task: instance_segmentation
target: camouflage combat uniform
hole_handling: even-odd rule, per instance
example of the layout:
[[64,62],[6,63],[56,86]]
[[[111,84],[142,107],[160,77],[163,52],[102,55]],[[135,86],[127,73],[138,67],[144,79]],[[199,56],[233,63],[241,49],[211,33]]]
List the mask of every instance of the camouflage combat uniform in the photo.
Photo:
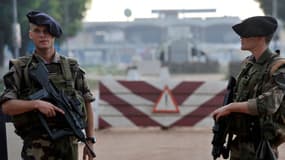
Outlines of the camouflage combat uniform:
[[[250,112],[258,115],[256,116],[252,116],[245,114],[237,114],[233,120],[234,124],[233,131],[234,129],[237,136],[234,140],[231,147],[231,160],[255,160],[255,156],[257,148],[263,133],[260,128],[260,121],[263,116],[270,115],[274,114],[278,109],[283,99],[284,91],[275,83],[274,76],[280,73],[282,74],[285,73],[285,68],[283,67],[279,68],[271,77],[270,73],[270,66],[278,56],[274,53],[267,49],[256,62],[253,56],[247,57],[243,64],[242,69],[237,78],[237,84],[235,90],[235,101],[238,102],[248,101],[249,107]],[[280,143],[280,138],[271,143],[275,154],[278,154],[277,147]]]
[[[55,141],[50,140],[40,124],[34,111],[17,115],[12,117],[16,132],[23,140],[23,146],[21,155],[24,160],[77,160],[77,141],[75,137],[71,136],[66,136]],[[86,82],[84,71],[80,68],[75,60],[68,58],[68,59],[56,53],[51,64],[46,64],[49,71],[49,79],[55,84],[56,88],[71,93],[69,90],[75,91],[82,99],[84,107],[85,107],[84,101],[89,102],[95,100]],[[27,99],[27,96],[38,89],[35,83],[31,82],[26,73],[28,64],[35,65],[39,59],[45,63],[43,59],[35,54],[31,56],[23,57],[19,58],[18,63],[10,62],[13,65],[9,71],[4,77],[4,82],[6,87],[2,95],[1,94],[0,104],[11,99]],[[52,124],[60,128],[60,123],[55,122]],[[70,80],[68,80],[66,75],[72,76]]]

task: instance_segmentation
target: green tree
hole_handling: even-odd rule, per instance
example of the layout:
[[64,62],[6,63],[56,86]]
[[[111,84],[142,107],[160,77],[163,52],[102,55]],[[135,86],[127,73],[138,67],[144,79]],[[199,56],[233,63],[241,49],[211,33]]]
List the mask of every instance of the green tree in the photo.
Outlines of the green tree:
[[[63,29],[63,35],[59,41],[62,41],[69,37],[74,36],[81,27],[81,22],[89,6],[90,6],[91,0],[31,0],[17,0],[18,17],[18,21],[21,27],[22,45],[20,49],[20,55],[22,56],[27,54],[27,49],[30,42],[28,35],[28,23],[26,15],[30,10],[39,10],[47,13],[54,17],[61,25]],[[12,7],[13,1],[9,0],[1,0],[0,5],[0,67],[3,67],[4,63],[4,46],[7,45],[9,49],[13,52],[12,37],[12,31],[11,27],[13,22],[13,11]]]
[[[259,2],[260,6],[260,7],[266,15],[273,15],[273,7],[274,9],[273,4],[274,0],[254,0],[258,2]],[[283,0],[276,0],[277,6],[276,4],[277,14],[278,18],[283,21],[285,20],[285,1]]]

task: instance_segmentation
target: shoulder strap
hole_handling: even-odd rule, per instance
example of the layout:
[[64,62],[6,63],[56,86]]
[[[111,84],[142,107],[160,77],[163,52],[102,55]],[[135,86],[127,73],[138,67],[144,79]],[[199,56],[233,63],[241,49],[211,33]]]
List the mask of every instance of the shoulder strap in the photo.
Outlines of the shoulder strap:
[[256,90],[256,95],[257,95],[261,94],[263,89],[264,83],[268,81],[272,75],[271,74],[271,68],[276,60],[280,58],[278,52],[277,54],[273,53],[272,53],[270,57],[265,63],[266,64],[259,65],[259,76],[257,76],[257,80],[256,78],[257,84],[254,86]]
[[237,76],[237,81],[239,82],[242,76],[247,72],[248,72],[248,70],[252,67],[253,63],[252,61],[253,57],[254,56],[249,56],[247,57],[242,61],[241,66],[241,70]]
[[10,70],[13,66],[15,67],[17,71],[21,71],[19,70],[26,65],[26,61],[27,63],[31,57],[29,56],[27,57],[22,57],[15,59],[11,59],[9,62],[9,68]]
[[13,66],[14,67],[16,71],[19,75],[21,78],[18,80],[22,79],[23,75],[25,79],[26,76],[24,70],[24,69],[27,65],[27,61],[28,63],[31,59],[31,56],[23,56],[25,57],[20,57],[16,59],[11,59],[9,62],[9,68],[10,70]]
[[66,57],[62,56],[60,56],[60,63],[63,73],[63,77],[64,75],[65,80],[72,80],[72,76],[70,66]]
[[[69,82],[74,88],[74,78],[75,76],[76,78],[76,71],[73,71],[72,68],[73,66],[78,64],[76,60],[72,58],[68,58],[63,56],[60,56],[60,63],[63,73],[64,78],[68,84]],[[74,72],[74,77],[73,77],[72,76],[72,72]]]

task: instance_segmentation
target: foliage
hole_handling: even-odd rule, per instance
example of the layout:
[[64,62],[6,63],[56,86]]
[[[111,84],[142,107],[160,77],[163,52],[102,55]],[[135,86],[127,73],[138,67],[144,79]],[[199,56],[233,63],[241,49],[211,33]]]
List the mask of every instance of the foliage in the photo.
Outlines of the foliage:
[[100,80],[94,79],[87,79],[88,87],[89,85],[90,90],[98,90],[99,84],[98,85],[99,81]]
[[126,71],[125,69],[121,69],[114,65],[115,66],[95,65],[97,66],[91,65],[93,66],[84,66],[83,69],[85,70],[88,83],[89,86],[91,90],[95,90],[98,89],[98,83],[101,78],[108,75],[117,76],[126,76]]
[[[17,19],[21,26],[22,46],[20,50],[20,55],[25,55],[29,44],[28,29],[28,23],[26,15],[30,10],[39,10],[47,13],[54,17],[61,25],[63,29],[63,35],[60,41],[62,41],[69,37],[74,36],[81,26],[81,22],[83,18],[88,6],[90,6],[91,0],[32,0],[17,0],[17,9],[18,13]],[[9,49],[13,52],[12,41],[11,34],[12,36],[12,31],[11,26],[13,22],[13,5],[12,0],[1,0],[0,7],[0,20],[1,18],[0,27],[0,67],[4,65],[4,46],[7,45]]]
[[[263,10],[266,15],[272,15],[273,11],[273,1],[275,0],[254,0],[256,1],[260,4],[260,8]],[[276,7],[277,5],[277,12],[278,10],[277,14],[278,18],[283,21],[285,20],[285,1],[283,0],[276,0],[277,4]]]
[[115,65],[113,66],[95,65],[97,66],[85,66],[84,69],[87,73],[87,74],[91,74],[100,76],[109,75],[109,74],[112,75],[125,75],[126,73],[127,72],[123,69],[120,69],[116,66]]

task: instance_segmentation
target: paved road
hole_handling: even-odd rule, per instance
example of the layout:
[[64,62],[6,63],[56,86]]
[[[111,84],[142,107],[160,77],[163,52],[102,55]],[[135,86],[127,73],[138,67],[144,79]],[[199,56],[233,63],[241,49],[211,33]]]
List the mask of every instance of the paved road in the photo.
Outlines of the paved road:
[[[167,160],[213,160],[210,153],[211,149],[211,144],[212,134],[209,128],[196,129],[198,128],[175,128],[167,130],[161,130],[157,128],[137,128],[133,129],[108,129],[95,132],[98,140],[98,142],[95,147],[97,155],[98,155],[97,159],[100,160]],[[285,160],[285,146],[283,144],[279,150],[281,154],[279,160]]]
[[[96,160],[212,160],[211,153],[211,144],[212,134],[210,128],[174,128],[167,130],[162,130],[159,128],[115,128],[96,131],[96,136],[98,140],[97,144],[95,146],[97,156]],[[21,141],[14,133],[11,124],[8,128],[9,157],[9,160],[13,160],[20,159]],[[285,143],[279,148],[280,156],[279,160],[285,160]],[[80,151],[82,151],[81,147]]]

